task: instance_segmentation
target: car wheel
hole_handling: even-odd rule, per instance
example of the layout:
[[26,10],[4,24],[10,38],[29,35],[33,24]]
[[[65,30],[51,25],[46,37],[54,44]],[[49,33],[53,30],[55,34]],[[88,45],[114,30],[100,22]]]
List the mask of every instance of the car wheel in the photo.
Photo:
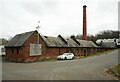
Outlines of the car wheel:
[[67,57],[63,58],[66,60],[67,60]]
[[74,58],[75,57],[72,57],[72,61]]

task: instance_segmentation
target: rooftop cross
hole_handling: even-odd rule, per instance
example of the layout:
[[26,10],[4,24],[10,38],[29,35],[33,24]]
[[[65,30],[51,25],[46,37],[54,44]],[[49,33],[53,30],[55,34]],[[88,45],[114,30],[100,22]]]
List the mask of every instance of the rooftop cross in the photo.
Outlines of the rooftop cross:
[[38,22],[38,26],[36,28],[39,33],[40,24],[39,26],[40,22],[39,20]]
[[39,31],[40,25],[39,27],[40,21],[38,21],[38,26],[36,28],[38,32],[38,36],[37,34],[38,38],[37,42],[39,45]]

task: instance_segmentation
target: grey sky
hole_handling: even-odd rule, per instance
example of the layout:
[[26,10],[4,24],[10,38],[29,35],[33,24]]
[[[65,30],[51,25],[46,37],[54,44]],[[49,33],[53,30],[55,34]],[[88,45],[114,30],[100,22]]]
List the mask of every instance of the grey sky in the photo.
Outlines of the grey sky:
[[88,34],[95,34],[103,30],[118,30],[118,1],[120,0],[1,0],[0,3],[0,12],[1,10],[0,17],[0,27],[2,31],[2,32],[0,35],[0,37],[7,37],[13,36],[17,34],[29,31],[35,30],[35,28],[38,24],[38,20],[42,21],[41,22],[40,25],[41,27],[39,32],[43,35],[56,36],[60,34],[64,36],[72,35],[73,34],[77,35],[78,34],[82,34],[83,7],[83,5],[87,5],[87,28]]

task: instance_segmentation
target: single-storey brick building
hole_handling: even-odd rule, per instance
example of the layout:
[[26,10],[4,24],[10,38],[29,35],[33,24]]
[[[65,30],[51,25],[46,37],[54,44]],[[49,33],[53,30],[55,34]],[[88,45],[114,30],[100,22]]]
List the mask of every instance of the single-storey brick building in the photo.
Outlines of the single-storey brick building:
[[[60,35],[57,37],[46,36],[40,35],[37,30],[36,31],[26,32],[27,33],[18,34],[11,39],[5,47],[6,49],[6,60],[8,60],[18,62],[28,62],[41,60],[45,58],[51,57],[55,57],[66,52],[71,52],[75,54],[75,56],[80,56],[85,55],[83,56],[89,55],[93,53],[96,53],[97,49],[98,46],[94,43],[91,41],[80,40],[78,39],[72,38],[74,39],[70,38],[64,38]],[[39,38],[38,37],[39,34]]]
[[120,48],[120,38],[116,38],[112,39],[99,39],[96,41],[97,45],[101,46],[101,48]]
[[86,10],[87,5],[84,5],[83,8],[83,36],[82,38],[83,40],[72,38],[65,38],[60,35],[58,37],[44,36],[39,34],[37,30],[35,31],[28,32],[20,34],[18,34],[10,40],[6,46],[5,45],[6,51],[6,60],[8,60],[18,62],[29,62],[41,60],[51,57],[55,57],[66,52],[71,52],[75,54],[75,56],[86,56],[98,52],[96,51],[101,51],[101,47],[98,47],[95,43],[91,41],[87,41],[87,27]]

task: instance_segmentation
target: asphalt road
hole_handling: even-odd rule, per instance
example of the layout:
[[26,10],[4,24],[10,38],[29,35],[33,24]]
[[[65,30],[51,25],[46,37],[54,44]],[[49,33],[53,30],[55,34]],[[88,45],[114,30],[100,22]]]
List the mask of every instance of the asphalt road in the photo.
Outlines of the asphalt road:
[[3,62],[2,77],[3,80],[114,80],[115,78],[105,72],[105,69],[110,67],[116,64],[118,64],[118,50],[117,50],[107,54],[93,57],[89,57],[84,59],[78,59],[63,61],[51,61],[28,63],[19,63]]

